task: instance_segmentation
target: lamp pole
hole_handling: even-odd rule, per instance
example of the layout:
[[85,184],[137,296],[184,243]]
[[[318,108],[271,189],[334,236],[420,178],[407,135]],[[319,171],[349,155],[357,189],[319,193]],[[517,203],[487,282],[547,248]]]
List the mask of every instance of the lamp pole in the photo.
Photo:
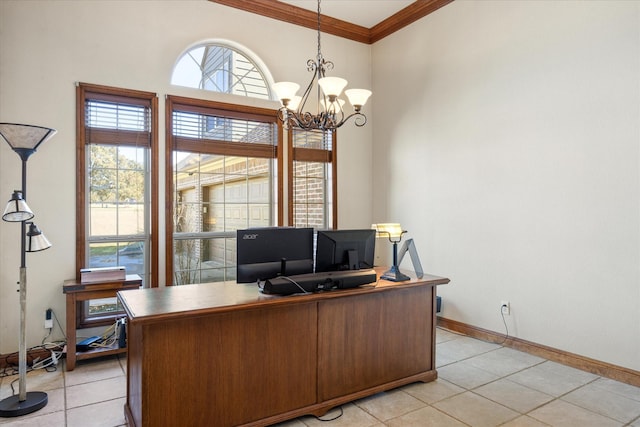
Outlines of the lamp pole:
[[[21,262],[19,272],[20,325],[19,344],[19,359],[18,363],[19,379],[19,402],[23,404],[27,401],[26,378],[27,359],[26,340],[26,301],[27,283],[26,260],[26,219],[21,222]],[[36,150],[24,149],[15,149],[22,161],[22,180],[21,184],[23,198],[26,202],[26,182],[27,176],[26,169],[28,157]],[[33,409],[33,411],[37,410],[46,405],[48,400],[46,393],[40,392],[35,393],[44,393],[44,396],[40,396],[40,400],[44,398],[42,405],[37,408]]]

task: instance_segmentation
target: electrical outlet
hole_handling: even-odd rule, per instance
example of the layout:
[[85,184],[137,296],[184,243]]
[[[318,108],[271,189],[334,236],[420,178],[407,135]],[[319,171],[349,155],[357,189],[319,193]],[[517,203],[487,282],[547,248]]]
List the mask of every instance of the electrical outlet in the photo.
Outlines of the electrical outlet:
[[504,315],[510,315],[510,305],[509,301],[502,301],[501,304],[501,313]]
[[51,329],[53,328],[52,309],[50,309],[50,308],[46,310],[45,319],[44,325],[45,329]]

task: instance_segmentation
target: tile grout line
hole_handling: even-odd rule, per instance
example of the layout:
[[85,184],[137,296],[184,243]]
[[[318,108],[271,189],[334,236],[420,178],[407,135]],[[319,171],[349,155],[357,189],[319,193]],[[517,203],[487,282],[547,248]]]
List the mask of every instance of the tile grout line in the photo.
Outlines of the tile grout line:
[[[562,399],[564,397],[571,393],[572,393],[603,378],[604,377],[597,376],[596,378],[559,396],[555,399],[553,401],[557,400],[561,400],[565,403],[575,406],[587,411],[604,417],[616,422],[621,423],[623,426],[629,424],[619,420],[613,418],[609,416],[595,411],[585,407],[579,404],[567,401]],[[613,393],[616,394],[618,393]]]

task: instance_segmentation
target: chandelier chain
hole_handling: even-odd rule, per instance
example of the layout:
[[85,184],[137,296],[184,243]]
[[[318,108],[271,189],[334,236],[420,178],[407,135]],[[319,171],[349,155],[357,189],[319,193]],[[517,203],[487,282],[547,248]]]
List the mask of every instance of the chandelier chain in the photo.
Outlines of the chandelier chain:
[[319,62],[322,59],[321,48],[321,0],[318,0],[317,15],[317,45],[318,49],[317,58]]

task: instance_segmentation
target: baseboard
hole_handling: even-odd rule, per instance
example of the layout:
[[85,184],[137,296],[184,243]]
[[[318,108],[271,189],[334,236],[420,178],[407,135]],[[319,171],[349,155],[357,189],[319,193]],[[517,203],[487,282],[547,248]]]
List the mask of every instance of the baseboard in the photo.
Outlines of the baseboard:
[[588,372],[635,386],[640,386],[640,371],[633,370],[564,351],[514,337],[509,336],[453,320],[437,316],[437,325],[443,328],[485,341],[497,343],[537,356],[550,360]]

